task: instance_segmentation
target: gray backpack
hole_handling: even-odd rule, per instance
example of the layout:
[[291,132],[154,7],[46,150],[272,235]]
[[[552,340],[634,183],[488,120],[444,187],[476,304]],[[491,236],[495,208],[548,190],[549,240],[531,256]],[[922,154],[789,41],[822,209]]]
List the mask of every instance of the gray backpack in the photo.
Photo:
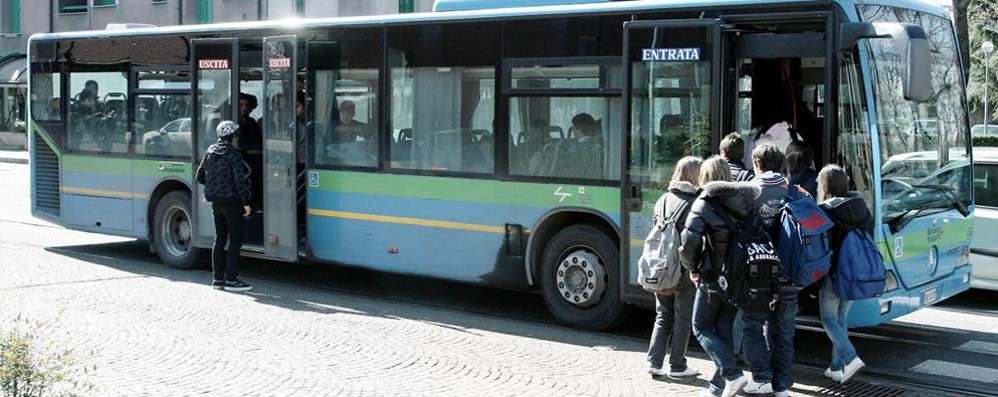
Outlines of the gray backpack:
[[689,211],[690,203],[684,200],[682,204],[667,220],[664,216],[665,208],[665,196],[663,196],[655,206],[656,221],[651,230],[645,239],[643,251],[638,263],[638,283],[647,291],[662,295],[672,295],[679,283],[682,276],[682,266],[679,260],[680,234],[680,226],[675,223]]

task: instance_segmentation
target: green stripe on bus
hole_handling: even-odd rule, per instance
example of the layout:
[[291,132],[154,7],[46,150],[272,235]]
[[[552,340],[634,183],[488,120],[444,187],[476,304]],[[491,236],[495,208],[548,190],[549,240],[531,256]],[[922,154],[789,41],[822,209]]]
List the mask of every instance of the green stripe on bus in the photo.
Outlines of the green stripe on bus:
[[169,161],[107,157],[102,157],[87,155],[66,155],[63,160],[63,167],[64,171],[116,175],[129,175],[145,177],[162,177],[169,176],[186,180],[191,177],[192,170],[190,162],[178,161]]
[[[961,219],[951,221],[944,224],[926,229],[899,234],[890,237],[880,245],[885,258],[892,257],[896,261],[908,260],[920,255],[927,255],[931,246],[936,246],[941,249],[963,245],[969,245],[973,234],[973,219]],[[904,239],[900,244],[902,256],[893,256],[895,250],[898,246],[897,238]]]
[[429,199],[441,199],[468,202],[543,207],[579,206],[593,209],[606,213],[618,213],[620,209],[620,190],[616,187],[603,187],[568,184],[548,184],[460,178],[386,174],[339,171],[312,171],[318,173],[318,186],[311,186],[312,190]]

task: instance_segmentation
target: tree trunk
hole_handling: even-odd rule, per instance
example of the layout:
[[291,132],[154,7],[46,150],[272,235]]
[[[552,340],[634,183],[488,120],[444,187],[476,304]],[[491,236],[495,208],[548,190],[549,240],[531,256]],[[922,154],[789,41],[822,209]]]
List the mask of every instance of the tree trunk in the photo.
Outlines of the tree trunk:
[[953,13],[956,29],[957,40],[960,48],[964,76],[966,79],[969,69],[970,56],[969,45],[968,17],[968,10],[971,0],[952,0],[953,6]]

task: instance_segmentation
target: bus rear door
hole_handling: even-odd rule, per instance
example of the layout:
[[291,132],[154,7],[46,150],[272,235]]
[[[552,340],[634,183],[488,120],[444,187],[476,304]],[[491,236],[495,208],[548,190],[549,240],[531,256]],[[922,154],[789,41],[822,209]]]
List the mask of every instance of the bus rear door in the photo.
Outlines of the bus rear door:
[[297,202],[298,196],[297,175],[305,169],[297,164],[297,132],[299,122],[296,111],[296,103],[298,99],[297,74],[297,36],[277,36],[263,38],[263,63],[264,147],[263,169],[265,257],[294,262],[298,256]]

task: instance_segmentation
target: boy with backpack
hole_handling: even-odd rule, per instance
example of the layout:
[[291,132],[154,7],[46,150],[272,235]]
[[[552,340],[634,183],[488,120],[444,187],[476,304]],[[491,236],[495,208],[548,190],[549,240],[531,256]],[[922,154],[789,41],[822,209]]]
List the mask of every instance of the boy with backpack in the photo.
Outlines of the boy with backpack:
[[[793,382],[791,370],[794,352],[793,344],[798,294],[802,286],[794,283],[790,276],[791,270],[799,268],[801,258],[797,257],[789,259],[780,254],[780,276],[776,288],[777,298],[768,313],[751,313],[743,310],[744,326],[743,330],[745,359],[749,362],[753,377],[743,390],[749,394],[773,394],[779,397],[788,395]],[[785,169],[786,157],[782,151],[769,143],[756,147],[751,154],[757,177],[752,181],[760,186],[761,191],[754,203],[754,207],[765,229],[781,254],[790,247],[783,236],[784,223],[792,221],[785,213],[788,202],[796,202],[801,199],[810,200],[805,191],[796,186],[791,186],[781,171]],[[764,334],[764,326],[769,335]]]
[[818,173],[817,188],[821,206],[836,225],[829,232],[830,245],[833,249],[832,266],[819,291],[819,305],[822,323],[832,343],[831,363],[823,375],[834,381],[845,383],[865,365],[858,355],[848,336],[847,315],[854,299],[872,298],[882,293],[886,276],[882,258],[870,235],[872,228],[872,216],[865,202],[860,198],[850,196],[848,178],[844,170],[837,165],[827,165]]

